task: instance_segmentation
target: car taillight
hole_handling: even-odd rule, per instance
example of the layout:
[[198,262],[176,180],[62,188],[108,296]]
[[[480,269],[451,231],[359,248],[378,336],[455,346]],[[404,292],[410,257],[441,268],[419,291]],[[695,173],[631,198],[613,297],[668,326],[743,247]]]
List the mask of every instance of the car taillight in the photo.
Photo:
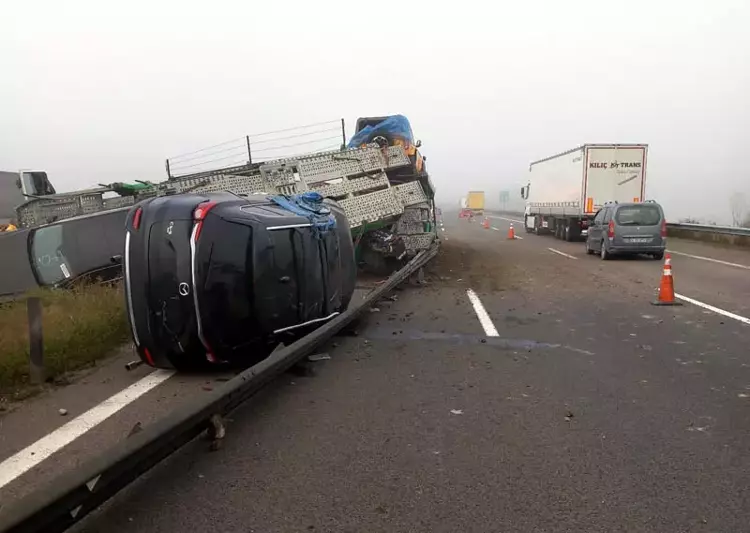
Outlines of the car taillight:
[[138,230],[140,226],[143,209],[140,207],[138,207],[134,214],[133,221],[132,226],[133,224],[133,229]]
[[662,238],[666,238],[667,236],[667,223],[665,219],[662,221],[661,230],[661,236]]
[[608,238],[613,239],[615,235],[615,225],[614,220],[610,220],[608,227]]
[[199,237],[202,230],[202,226],[206,216],[208,213],[216,204],[215,202],[206,202],[201,204],[195,209],[193,214],[193,218],[196,223],[195,234],[195,240],[197,241]]
[[143,349],[144,355],[148,364],[153,367],[155,366],[154,363],[153,357],[148,349],[144,347]]

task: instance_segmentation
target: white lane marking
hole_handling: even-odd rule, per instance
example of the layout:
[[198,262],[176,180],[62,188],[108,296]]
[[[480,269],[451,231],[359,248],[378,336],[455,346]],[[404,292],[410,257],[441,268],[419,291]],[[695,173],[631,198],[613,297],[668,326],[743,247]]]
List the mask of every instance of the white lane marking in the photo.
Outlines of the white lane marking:
[[701,260],[712,262],[725,265],[743,269],[750,270],[750,266],[734,263],[702,256],[699,256],[681,252],[671,250],[667,250],[668,253],[679,255]]
[[477,294],[471,289],[467,289],[467,294],[472,304],[476,314],[487,336],[496,337],[499,335],[492,321]]
[[750,319],[724,310],[704,303],[685,296],[680,294],[675,294],[675,298],[679,299],[692,304],[714,312],[721,315],[728,317],[746,324],[750,325]]
[[507,218],[505,217],[496,216],[492,215],[488,215],[488,218],[491,218],[503,220],[513,222],[521,223],[525,222],[523,220]]
[[19,452],[0,463],[0,489],[11,482],[120,410],[173,375],[175,371],[157,370],[77,417]]
[[568,258],[576,260],[577,258],[573,256],[553,248],[548,248],[548,250],[555,253]]
[[523,240],[523,237],[517,236],[519,235],[514,235],[514,238],[519,240]]
[[492,229],[496,231],[500,231],[500,229],[496,227],[492,226]]

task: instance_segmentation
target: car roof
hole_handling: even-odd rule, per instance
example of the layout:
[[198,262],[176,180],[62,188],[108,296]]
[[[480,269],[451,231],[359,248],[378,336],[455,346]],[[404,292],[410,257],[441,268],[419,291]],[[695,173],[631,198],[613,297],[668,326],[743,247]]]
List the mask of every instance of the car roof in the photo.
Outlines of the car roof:
[[657,207],[662,207],[657,202],[651,201],[645,202],[624,202],[609,204],[607,204],[603,207],[612,207],[616,208],[625,207],[641,206],[646,205],[653,205]]

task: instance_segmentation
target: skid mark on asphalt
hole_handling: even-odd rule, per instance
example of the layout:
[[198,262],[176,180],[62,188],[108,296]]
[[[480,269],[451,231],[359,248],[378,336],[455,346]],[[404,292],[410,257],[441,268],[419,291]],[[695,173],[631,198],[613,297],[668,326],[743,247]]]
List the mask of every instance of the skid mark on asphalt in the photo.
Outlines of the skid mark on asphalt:
[[481,344],[514,350],[555,349],[561,349],[589,356],[596,355],[590,351],[562,344],[541,342],[527,339],[516,339],[493,336],[488,337],[477,335],[455,333],[430,332],[411,330],[407,330],[395,335],[389,330],[379,328],[367,332],[367,338],[372,340],[395,341],[401,342],[405,341],[440,341],[458,345]]
[[571,255],[561,251],[557,250],[553,248],[546,248],[550,251],[559,255],[572,259],[577,260],[577,258]]
[[671,250],[667,250],[667,252],[673,254],[706,261],[724,265],[743,269],[750,270],[750,266],[725,261],[712,258],[685,253]]
[[675,298],[692,304],[703,308],[726,317],[731,318],[740,322],[750,325],[750,319],[710,305],[688,297],[680,294],[675,294]]
[[171,377],[175,371],[157,370],[77,417],[19,452],[0,463],[0,489],[8,484],[105,420],[129,404]]
[[494,337],[498,337],[499,335],[493,323],[480,299],[472,289],[467,289],[467,295],[472,304],[479,321],[487,336]]

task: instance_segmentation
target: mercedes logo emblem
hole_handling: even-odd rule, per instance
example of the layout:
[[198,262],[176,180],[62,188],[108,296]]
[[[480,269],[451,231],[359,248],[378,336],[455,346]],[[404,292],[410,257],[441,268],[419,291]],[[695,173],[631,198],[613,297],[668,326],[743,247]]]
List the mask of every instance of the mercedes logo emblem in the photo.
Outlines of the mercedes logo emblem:
[[183,282],[179,284],[178,292],[179,291],[180,296],[186,296],[189,294],[190,290],[189,286],[187,283]]

